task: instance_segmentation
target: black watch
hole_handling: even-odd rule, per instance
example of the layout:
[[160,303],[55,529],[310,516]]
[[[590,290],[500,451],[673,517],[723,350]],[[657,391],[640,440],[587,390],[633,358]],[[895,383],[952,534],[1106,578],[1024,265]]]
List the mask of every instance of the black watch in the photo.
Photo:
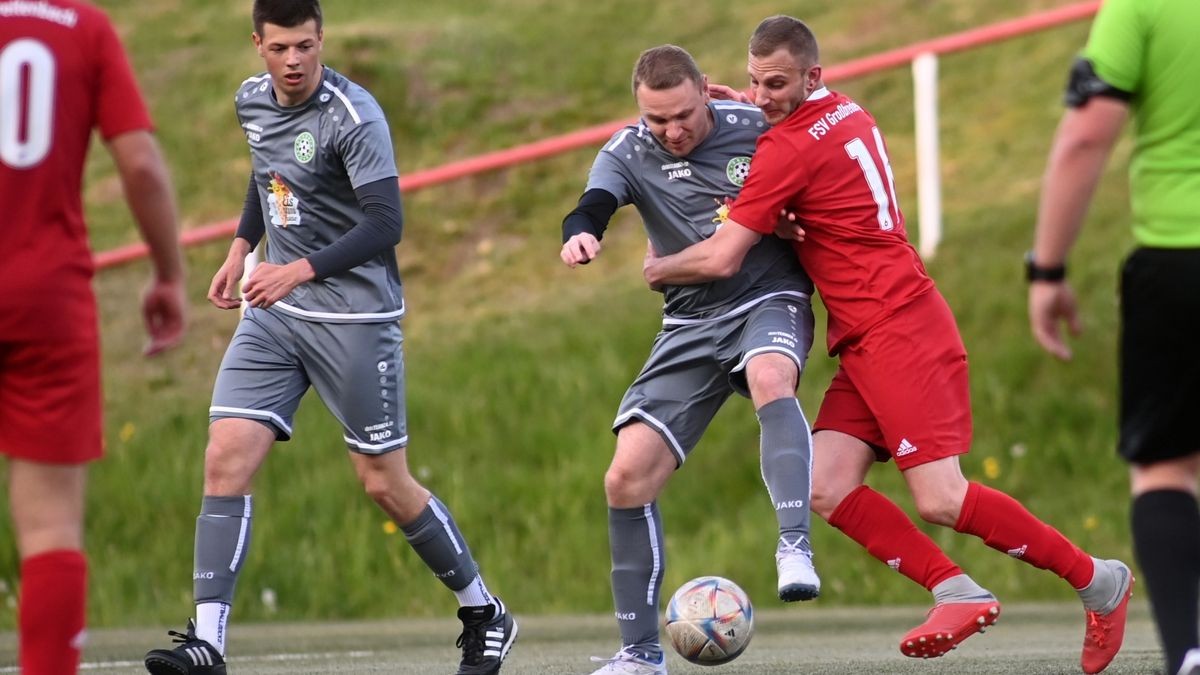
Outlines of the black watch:
[[1066,268],[1065,264],[1050,267],[1040,266],[1035,262],[1032,251],[1025,253],[1025,262],[1026,278],[1027,282],[1043,281],[1046,282],[1059,282],[1064,280],[1066,276]]

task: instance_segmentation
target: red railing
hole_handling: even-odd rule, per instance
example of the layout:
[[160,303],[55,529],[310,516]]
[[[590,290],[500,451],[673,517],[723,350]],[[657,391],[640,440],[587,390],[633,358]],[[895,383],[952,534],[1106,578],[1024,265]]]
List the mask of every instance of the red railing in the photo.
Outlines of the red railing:
[[[824,72],[827,81],[844,80],[911,63],[914,58],[925,53],[942,54],[960,51],[1025,35],[1091,17],[1099,8],[1100,0],[1090,0],[1010,20],[1004,21],[861,58],[828,68]],[[402,191],[411,191],[448,182],[472,175],[537,160],[606,141],[617,130],[635,120],[624,119],[590,127],[566,134],[499,151],[492,152],[401,176],[399,180]],[[187,246],[228,238],[236,231],[237,217],[181,232],[181,242]],[[98,270],[132,261],[145,256],[148,249],[141,242],[98,253],[94,257]]]

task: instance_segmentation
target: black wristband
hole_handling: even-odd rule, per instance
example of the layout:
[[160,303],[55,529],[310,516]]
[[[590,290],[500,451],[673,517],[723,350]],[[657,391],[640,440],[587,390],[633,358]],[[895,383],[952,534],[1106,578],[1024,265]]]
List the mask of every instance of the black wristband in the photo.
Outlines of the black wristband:
[[1065,264],[1049,267],[1039,266],[1034,259],[1032,251],[1025,253],[1025,262],[1026,278],[1027,282],[1059,282],[1064,280],[1066,276],[1066,268]]

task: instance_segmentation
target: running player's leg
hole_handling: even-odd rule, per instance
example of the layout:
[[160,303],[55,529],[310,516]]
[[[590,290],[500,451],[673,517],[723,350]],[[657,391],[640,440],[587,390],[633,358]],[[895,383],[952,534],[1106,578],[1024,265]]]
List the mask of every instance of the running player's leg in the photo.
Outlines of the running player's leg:
[[874,462],[887,457],[880,449],[884,441],[871,412],[843,369],[839,368],[826,394],[818,417],[814,439],[813,509],[827,521],[860,544],[876,558],[933,593],[935,604],[925,622],[908,632],[901,641],[901,652],[911,656],[939,656],[995,620],[1000,608],[993,596],[961,571],[929,537],[919,530],[903,510],[884,496],[862,483]]
[[21,672],[33,675],[53,675],[76,672],[83,644],[87,581],[87,561],[82,551],[83,539],[82,533],[86,476],[86,464],[56,465],[14,458],[9,461],[8,482],[10,508],[21,562],[19,618]]
[[809,302],[788,298],[764,302],[749,313],[739,344],[739,363],[731,377],[734,389],[748,392],[753,401],[760,426],[760,456],[762,475],[777,518],[780,534],[775,553],[778,576],[777,590],[780,598],[786,601],[809,600],[819,596],[820,581],[813,564],[813,552],[810,536],[811,467],[812,463],[811,432],[796,395],[796,388],[812,342],[813,320]]
[[20,668],[23,673],[56,675],[76,673],[85,631],[88,562],[83,549],[83,523],[87,463],[102,455],[101,396],[98,345],[94,334],[81,327],[79,334],[58,342],[33,341],[0,344],[0,453],[8,457],[8,497],[20,563],[20,594],[18,614]]
[[489,591],[467,544],[447,506],[411,476],[407,462],[407,435],[403,335],[397,322],[377,324],[305,324],[297,327],[305,368],[323,402],[343,426],[345,440],[358,478],[373,501],[402,529],[409,544],[440,581],[454,593],[460,604],[458,615],[464,626],[459,642],[463,654],[458,673],[497,673],[517,636],[517,625],[503,602]]
[[1089,649],[1092,638],[1085,640],[1084,671],[1096,672],[1117,653],[1123,634],[1125,609],[1132,581],[1128,567],[1118,562],[1094,559],[1003,492],[964,479],[957,458],[969,450],[972,433],[967,358],[952,313],[940,294],[930,293],[908,304],[903,313],[876,327],[843,356],[843,364],[880,424],[884,447],[892,453],[914,497],[916,508],[924,520],[979,537],[989,546],[1038,567],[1054,571],[1079,592],[1092,625],[1104,628],[1103,648]]
[[611,578],[616,614],[623,646],[612,658],[594,660],[607,662],[595,673],[625,673],[633,675],[657,675],[666,671],[659,633],[659,605],[665,564],[662,523],[656,499],[674,471],[682,465],[716,412],[732,392],[728,380],[728,368],[716,359],[713,325],[676,327],[659,333],[647,362],[623,398],[613,428],[617,435],[617,449],[603,481],[607,500],[612,571]]
[[225,672],[224,658],[228,624],[237,580],[249,552],[253,512],[252,481],[275,441],[290,439],[293,416],[309,383],[291,346],[289,321],[265,310],[248,309],[228,346],[215,380],[210,415],[209,439],[205,450],[204,491],[200,514],[196,520],[193,579],[196,614],[180,637],[176,647],[148,651],[144,662],[151,673],[168,675],[189,674],[219,675]]

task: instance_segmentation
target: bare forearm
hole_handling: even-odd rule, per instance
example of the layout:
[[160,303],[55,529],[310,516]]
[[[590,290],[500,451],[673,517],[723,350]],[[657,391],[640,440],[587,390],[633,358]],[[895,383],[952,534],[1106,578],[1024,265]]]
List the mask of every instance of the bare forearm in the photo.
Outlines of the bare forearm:
[[1082,228],[1089,204],[1103,171],[1109,148],[1083,144],[1059,144],[1054,151],[1044,177],[1034,244],[1034,256],[1040,265],[1053,266],[1063,263]]
[[141,237],[148,247],[157,278],[164,281],[177,281],[183,276],[183,263],[179,245],[176,205],[171,184],[163,158],[153,137],[147,132],[133,132],[113,139],[111,147],[119,171],[123,189]]
[[723,263],[712,246],[707,246],[707,241],[691,246],[675,254],[650,260],[645,266],[644,271],[645,280],[652,286],[697,284],[730,277],[736,272],[736,268],[730,269],[728,265]]

